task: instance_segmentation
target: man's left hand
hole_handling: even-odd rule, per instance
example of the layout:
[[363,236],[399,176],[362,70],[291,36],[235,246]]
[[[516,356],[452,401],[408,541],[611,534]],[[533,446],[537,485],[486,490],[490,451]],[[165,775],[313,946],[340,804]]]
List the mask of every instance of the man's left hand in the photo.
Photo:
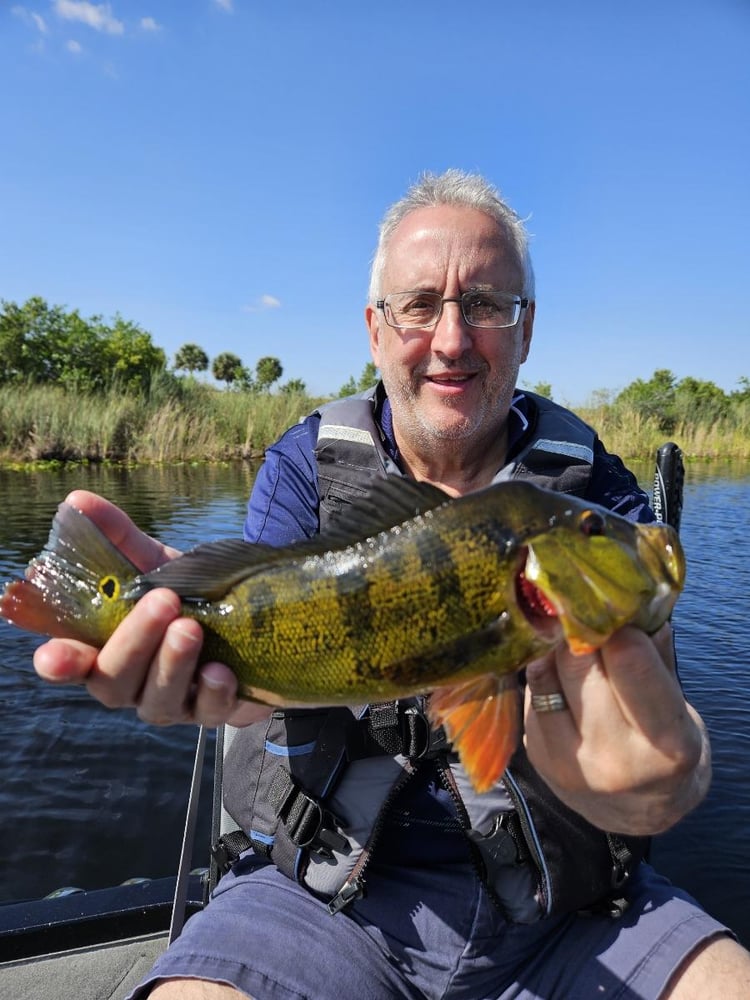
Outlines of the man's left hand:
[[[673,825],[704,798],[711,780],[710,748],[705,727],[698,713],[686,702],[676,676],[671,626],[666,625],[651,637],[631,626],[621,629],[595,653],[575,656],[563,645],[528,666],[525,705],[525,744],[530,761],[558,797],[600,829],[634,835],[658,834]],[[550,694],[561,691],[567,703],[567,710],[540,712],[531,708],[531,694]]]

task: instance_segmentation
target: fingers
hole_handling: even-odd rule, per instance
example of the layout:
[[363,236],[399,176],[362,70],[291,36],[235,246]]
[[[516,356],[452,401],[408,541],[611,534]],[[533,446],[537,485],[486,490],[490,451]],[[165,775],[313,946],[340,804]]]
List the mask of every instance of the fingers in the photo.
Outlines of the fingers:
[[[528,666],[527,679],[530,694],[563,693],[570,711],[575,719],[581,718],[584,702],[589,701],[593,704],[604,698],[613,702],[629,725],[645,727],[647,734],[662,728],[666,722],[683,712],[685,703],[676,676],[671,628],[667,625],[651,638],[635,627],[626,627],[617,632],[599,649],[589,654],[575,655],[563,645]],[[563,720],[549,720],[551,724],[561,725]],[[561,713],[543,713],[556,716]]]
[[240,701],[235,709],[227,720],[230,725],[238,727],[243,727],[256,722],[264,721],[271,715],[274,710],[272,706],[258,702],[248,701]]
[[[702,799],[710,780],[710,752],[700,717],[686,702],[675,675],[671,631],[668,627],[651,637],[631,626],[619,630],[597,652],[576,656],[562,645],[527,667],[526,728],[524,737],[529,759],[558,797],[599,827],[634,833],[654,833],[668,828]],[[532,695],[563,693],[568,709],[561,711],[533,710]]]
[[141,531],[123,510],[99,495],[85,490],[74,490],[66,498],[66,502],[80,511],[96,523],[113,544],[118,548],[140,569],[147,572],[179,554],[178,550],[165,545]]
[[101,650],[68,640],[53,640],[36,649],[34,664],[40,676],[54,683],[85,683],[91,695],[109,708],[134,707],[144,721],[159,725],[189,722],[214,726],[226,721],[237,712],[237,681],[231,670],[223,664],[209,663],[198,667],[203,640],[202,630],[198,622],[181,617],[181,601],[172,591],[157,589],[145,595]]
[[[99,653],[87,679],[87,686],[91,695],[110,708],[136,705],[140,693],[146,683],[149,670],[163,643],[169,642],[173,658],[186,648],[182,629],[171,627],[181,612],[181,603],[176,594],[164,589],[157,589],[146,594],[117,628]],[[197,637],[193,639],[194,651],[192,670],[196,667],[200,644],[200,629],[196,625]]]
[[658,745],[673,732],[680,732],[688,718],[687,706],[675,674],[671,629],[661,630],[653,639],[632,626],[618,631],[599,653],[603,674],[626,724],[641,733],[644,738]]
[[33,665],[38,675],[46,682],[60,684],[83,684],[94,666],[98,653],[97,649],[74,640],[63,640],[53,639],[36,648],[33,657]]
[[[582,692],[573,685],[564,684],[558,672],[558,650],[552,650],[543,657],[529,664],[526,669],[525,716],[525,730],[524,739],[530,759],[538,766],[540,761],[557,760],[559,768],[569,765],[577,769],[575,762],[575,750],[580,742],[580,734],[577,721],[580,716]],[[533,708],[532,697],[540,695],[552,695],[560,692],[565,700],[566,708],[558,711],[538,711]],[[570,748],[569,755],[559,752],[564,748]],[[544,762],[540,770],[545,771]]]

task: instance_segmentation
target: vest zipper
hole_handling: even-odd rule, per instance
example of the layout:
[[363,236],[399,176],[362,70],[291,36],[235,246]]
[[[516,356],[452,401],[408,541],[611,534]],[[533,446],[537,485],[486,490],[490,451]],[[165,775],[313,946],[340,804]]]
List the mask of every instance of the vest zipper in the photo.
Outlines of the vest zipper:
[[449,794],[454,804],[467,843],[469,856],[476,875],[479,880],[493,897],[494,895],[485,878],[484,865],[478,849],[467,833],[471,828],[471,820],[457,784],[449,762],[446,757],[437,757],[436,762],[436,769],[444,788]]
[[503,776],[502,781],[506,788],[514,805],[527,847],[538,872],[539,878],[538,887],[541,905],[545,916],[550,916],[552,905],[552,898],[551,879],[534,824],[524,796],[510,771],[506,770]]
[[417,768],[407,759],[403,766],[403,772],[392,786],[382,804],[375,821],[366,845],[347,879],[336,894],[328,903],[328,910],[333,915],[337,914],[356,900],[364,896],[366,882],[365,873],[371,859],[373,851],[382,831],[387,813],[395,798],[416,772]]

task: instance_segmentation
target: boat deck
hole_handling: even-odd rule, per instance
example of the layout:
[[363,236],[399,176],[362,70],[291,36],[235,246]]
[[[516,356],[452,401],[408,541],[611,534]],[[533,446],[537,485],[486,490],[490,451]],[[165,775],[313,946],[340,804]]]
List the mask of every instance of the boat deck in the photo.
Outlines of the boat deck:
[[134,987],[145,977],[158,955],[166,948],[168,935],[165,931],[144,936],[46,955],[40,955],[0,965],[0,1000],[123,1000]]

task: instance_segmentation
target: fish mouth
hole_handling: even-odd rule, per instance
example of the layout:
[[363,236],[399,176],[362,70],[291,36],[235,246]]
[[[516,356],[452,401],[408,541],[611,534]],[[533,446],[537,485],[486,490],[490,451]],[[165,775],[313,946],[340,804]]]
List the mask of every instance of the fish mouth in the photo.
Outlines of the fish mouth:
[[517,604],[527,621],[538,635],[548,642],[554,642],[561,636],[562,628],[557,611],[546,595],[529,579],[522,568],[516,573],[515,584]]

